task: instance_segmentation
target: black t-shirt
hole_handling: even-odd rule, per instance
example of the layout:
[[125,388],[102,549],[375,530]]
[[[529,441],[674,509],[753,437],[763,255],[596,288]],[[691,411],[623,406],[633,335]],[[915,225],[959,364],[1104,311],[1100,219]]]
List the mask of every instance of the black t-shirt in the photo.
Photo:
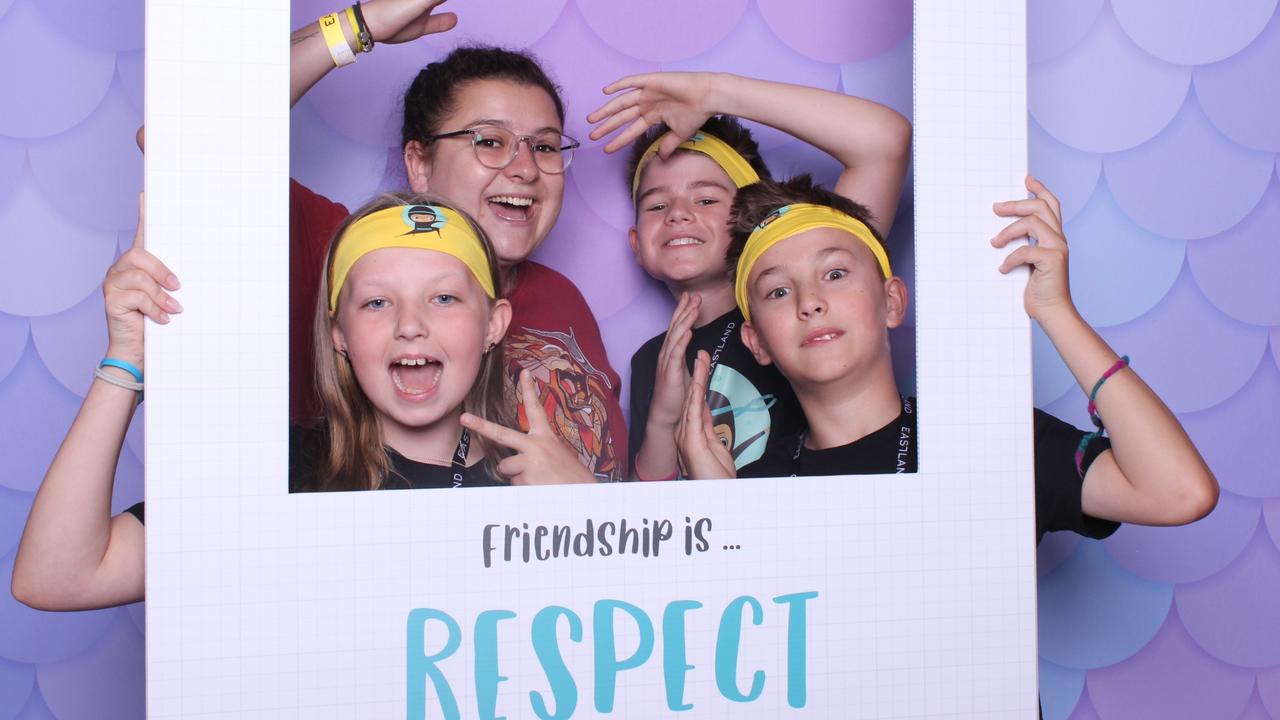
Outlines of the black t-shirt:
[[[289,480],[290,492],[307,492],[319,490],[314,484],[319,475],[319,468],[328,451],[329,436],[327,426],[306,427],[293,424],[290,428]],[[419,462],[403,456],[391,448],[387,448],[392,471],[380,489],[454,488],[455,484],[452,467]],[[466,468],[460,487],[497,486],[506,484],[488,474],[480,462]]]
[[[708,387],[708,400],[717,434],[728,444],[739,468],[758,459],[802,425],[803,415],[791,387],[774,365],[760,366],[741,340],[742,313],[736,307],[702,327],[694,329],[686,354],[687,367],[691,372],[698,350],[704,350],[712,356],[712,374]],[[646,342],[631,358],[629,465],[634,468],[635,458],[644,439],[648,415],[653,396],[659,351],[668,333],[663,333]]]
[[[803,447],[804,432],[795,433],[768,456],[739,470],[740,477],[810,476],[917,472],[916,410],[914,397],[903,400],[903,412],[887,425],[852,443],[834,448],[814,450]],[[1033,417],[1037,542],[1049,531],[1070,530],[1087,537],[1104,538],[1113,533],[1120,524],[1084,515],[1082,508],[1082,480],[1076,470],[1074,453],[1086,433],[1036,408]],[[1111,443],[1105,438],[1095,438],[1086,449],[1083,464],[1085,470]]]

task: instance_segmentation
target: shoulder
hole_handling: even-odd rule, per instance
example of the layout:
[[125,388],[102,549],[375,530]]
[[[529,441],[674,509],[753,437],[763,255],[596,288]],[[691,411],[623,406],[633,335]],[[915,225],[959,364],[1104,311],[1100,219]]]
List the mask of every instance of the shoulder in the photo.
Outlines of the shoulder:
[[527,292],[535,288],[540,292],[553,291],[569,295],[579,300],[585,305],[585,300],[577,287],[569,278],[558,271],[534,261],[529,260],[520,264],[517,273],[516,286],[512,294]]
[[664,332],[646,341],[632,356],[631,361],[633,372],[639,369],[645,369],[656,364],[657,357],[668,333]]

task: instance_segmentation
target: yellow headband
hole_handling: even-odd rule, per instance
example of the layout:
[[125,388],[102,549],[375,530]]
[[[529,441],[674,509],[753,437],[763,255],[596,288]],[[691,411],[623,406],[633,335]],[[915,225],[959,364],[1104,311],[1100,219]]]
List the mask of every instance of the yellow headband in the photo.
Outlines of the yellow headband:
[[[699,131],[688,140],[679,145],[677,149],[684,149],[702,153],[718,164],[729,176],[738,189],[759,181],[759,176],[747,160],[729,145],[713,135]],[[658,151],[659,146],[669,132],[658,137],[643,154],[637,164],[632,188],[633,202],[638,191],[641,175],[646,165]]]
[[858,238],[869,248],[878,261],[885,279],[893,276],[885,250],[866,224],[848,215],[825,206],[805,203],[798,203],[779,208],[764,218],[751,233],[738,260],[735,281],[735,296],[738,306],[747,321],[751,320],[747,294],[747,283],[750,272],[757,260],[770,248],[782,240],[812,229],[827,227],[846,231]]
[[340,292],[351,269],[360,258],[375,250],[385,248],[408,248],[432,250],[448,254],[464,263],[490,298],[495,298],[496,294],[486,253],[480,239],[463,216],[450,208],[434,205],[401,205],[377,211],[353,223],[345,232],[339,242],[333,261],[331,281],[330,310],[335,311]]

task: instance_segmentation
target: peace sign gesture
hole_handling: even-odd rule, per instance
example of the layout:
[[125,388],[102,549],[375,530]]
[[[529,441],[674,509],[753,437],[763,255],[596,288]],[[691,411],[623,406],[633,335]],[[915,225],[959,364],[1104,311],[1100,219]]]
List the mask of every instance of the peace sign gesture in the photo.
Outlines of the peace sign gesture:
[[522,404],[531,429],[526,433],[494,423],[469,413],[461,415],[462,425],[490,441],[511,449],[515,454],[502,460],[497,467],[498,472],[507,477],[513,485],[592,483],[597,482],[554,431],[538,399],[533,379],[528,370],[522,370],[518,382]]

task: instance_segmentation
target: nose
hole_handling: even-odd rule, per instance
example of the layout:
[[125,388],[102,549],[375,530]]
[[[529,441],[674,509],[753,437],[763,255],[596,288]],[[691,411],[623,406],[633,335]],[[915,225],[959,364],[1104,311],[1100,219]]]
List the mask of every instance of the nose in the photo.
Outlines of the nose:
[[396,316],[395,333],[397,339],[411,340],[428,337],[428,325],[423,312],[415,308],[406,308],[399,311]]
[[824,315],[826,308],[826,301],[819,289],[811,284],[807,283],[796,288],[797,313],[800,318],[806,320]]
[[675,198],[669,204],[665,218],[666,223],[676,223],[690,221],[693,217],[692,209],[687,201],[681,198]]
[[504,173],[511,178],[523,182],[532,182],[541,173],[534,159],[532,144],[532,138],[519,138],[515,141],[514,156],[504,169]]

